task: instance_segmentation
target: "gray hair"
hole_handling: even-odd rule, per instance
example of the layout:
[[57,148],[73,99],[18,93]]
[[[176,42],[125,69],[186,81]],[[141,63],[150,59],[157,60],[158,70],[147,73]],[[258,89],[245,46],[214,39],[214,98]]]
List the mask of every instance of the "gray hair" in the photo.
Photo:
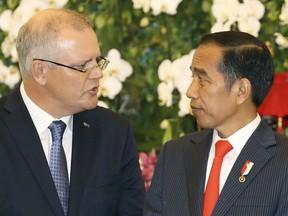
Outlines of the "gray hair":
[[19,59],[19,65],[22,77],[28,77],[30,74],[31,61],[32,62],[34,58],[38,58],[57,59],[60,55],[58,49],[57,42],[58,36],[62,29],[69,27],[74,29],[78,31],[82,31],[88,28],[93,29],[91,22],[88,17],[84,15],[74,11],[61,8],[63,9],[49,9],[43,10],[39,12],[20,28],[17,39],[16,43],[16,47]]

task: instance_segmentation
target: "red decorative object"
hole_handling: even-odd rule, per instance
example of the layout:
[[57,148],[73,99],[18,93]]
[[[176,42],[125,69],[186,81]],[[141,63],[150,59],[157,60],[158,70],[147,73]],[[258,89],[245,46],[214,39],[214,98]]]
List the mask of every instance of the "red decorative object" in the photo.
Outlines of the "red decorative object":
[[140,152],[139,155],[139,159],[140,167],[142,172],[142,176],[145,184],[145,187],[146,191],[147,191],[151,183],[152,178],[154,173],[155,167],[157,161],[157,157],[155,149],[153,148],[149,155],[144,152]]
[[282,134],[283,132],[282,123],[283,125],[283,117],[287,115],[288,115],[288,72],[284,72],[276,74],[275,73],[274,81],[268,94],[265,99],[261,105],[257,110],[260,115],[273,115],[278,117],[278,125],[277,132]]

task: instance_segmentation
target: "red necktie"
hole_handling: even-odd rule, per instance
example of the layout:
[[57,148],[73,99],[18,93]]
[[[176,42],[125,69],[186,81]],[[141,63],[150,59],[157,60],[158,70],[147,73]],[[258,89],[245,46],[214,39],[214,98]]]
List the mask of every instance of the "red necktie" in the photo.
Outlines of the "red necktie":
[[228,141],[224,140],[220,140],[216,143],[215,150],[215,155],[212,166],[207,184],[205,193],[204,198],[203,212],[203,216],[209,216],[211,215],[215,205],[219,196],[220,174],[223,158],[228,152],[232,150],[232,146],[231,145]]

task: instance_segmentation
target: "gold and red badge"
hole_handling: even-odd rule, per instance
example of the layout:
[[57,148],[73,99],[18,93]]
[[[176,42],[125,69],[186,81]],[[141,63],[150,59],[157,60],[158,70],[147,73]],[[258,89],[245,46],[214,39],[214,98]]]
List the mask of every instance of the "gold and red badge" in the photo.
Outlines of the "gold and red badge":
[[246,181],[246,177],[244,176],[248,175],[254,164],[253,162],[247,160],[241,170],[241,176],[239,177],[239,181],[240,183],[244,183]]

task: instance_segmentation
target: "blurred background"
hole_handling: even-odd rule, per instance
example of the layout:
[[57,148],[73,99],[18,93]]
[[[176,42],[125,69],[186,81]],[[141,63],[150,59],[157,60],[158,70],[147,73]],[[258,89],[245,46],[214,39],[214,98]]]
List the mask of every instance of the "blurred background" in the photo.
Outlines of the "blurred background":
[[275,74],[285,74],[281,79],[282,87],[277,89],[266,103],[265,107],[261,107],[261,113],[274,130],[284,128],[277,132],[286,133],[288,108],[287,102],[288,98],[288,76],[283,72],[288,71],[288,0],[161,0],[4,0],[0,0],[0,97],[4,96],[20,82],[17,56],[15,46],[15,40],[20,26],[39,10],[50,7],[57,8],[63,7],[75,10],[88,15],[92,21],[100,43],[102,55],[107,57],[111,63],[104,72],[104,77],[101,82],[100,99],[100,105],[115,111],[128,118],[134,127],[136,141],[139,152],[149,152],[154,149],[158,152],[166,140],[197,130],[197,126],[191,112],[188,99],[185,94],[191,79],[190,65],[194,51],[201,37],[207,33],[226,30],[238,30],[250,33],[257,37],[266,43],[274,56],[275,68]]

